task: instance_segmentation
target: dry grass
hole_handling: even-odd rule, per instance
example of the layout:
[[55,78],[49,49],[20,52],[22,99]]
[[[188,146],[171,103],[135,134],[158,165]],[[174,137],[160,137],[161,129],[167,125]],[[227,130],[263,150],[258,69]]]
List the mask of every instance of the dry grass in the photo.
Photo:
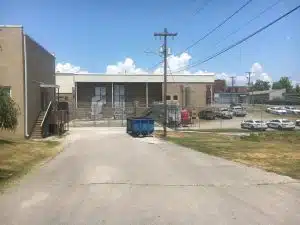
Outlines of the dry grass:
[[294,178],[300,179],[300,132],[265,132],[256,134],[252,133],[248,136],[231,136],[214,133],[184,133],[184,136],[175,134],[177,132],[170,132],[167,139],[173,142],[196,150],[202,152],[225,158],[231,160],[253,166],[257,166],[266,170],[290,176]]
[[2,191],[6,185],[12,181],[28,172],[32,167],[43,161],[56,155],[62,149],[57,141],[39,141],[17,140],[6,140],[0,139],[0,191]]

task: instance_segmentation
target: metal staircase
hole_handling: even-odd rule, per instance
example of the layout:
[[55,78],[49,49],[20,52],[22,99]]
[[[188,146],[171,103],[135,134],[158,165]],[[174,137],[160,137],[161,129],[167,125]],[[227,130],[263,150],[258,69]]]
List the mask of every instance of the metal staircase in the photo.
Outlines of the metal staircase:
[[45,116],[46,112],[47,111],[41,111],[35,124],[32,132],[31,137],[33,139],[39,139],[43,138],[43,131],[42,126],[41,126]]

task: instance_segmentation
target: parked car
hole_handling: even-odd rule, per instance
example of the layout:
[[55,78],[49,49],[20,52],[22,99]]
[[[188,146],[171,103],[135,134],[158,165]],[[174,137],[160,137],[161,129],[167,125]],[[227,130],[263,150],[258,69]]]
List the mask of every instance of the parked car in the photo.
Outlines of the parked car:
[[292,114],[300,114],[300,109],[298,109],[292,106],[287,106],[285,107],[284,107],[287,112],[287,113]]
[[295,123],[296,126],[300,126],[300,120],[296,120]]
[[270,113],[276,108],[272,107],[268,107],[266,110],[267,113]]
[[216,113],[216,117],[218,117],[224,119],[232,119],[233,117],[233,112],[226,108],[220,108]]
[[199,119],[212,120],[214,120],[216,118],[216,114],[214,110],[212,109],[205,109],[207,110],[200,111],[198,114]]
[[230,106],[230,108],[236,107],[237,106],[242,107],[242,105],[238,103],[231,103]]
[[264,131],[268,128],[267,124],[263,121],[259,120],[245,120],[241,122],[241,128],[246,129],[256,130],[260,130]]
[[287,119],[274,119],[276,120],[272,120],[267,122],[267,126],[270,128],[282,130],[284,129],[291,130],[295,129],[295,123]]
[[271,111],[272,114],[280,115],[284,115],[288,113],[287,112],[285,108],[281,107],[274,107]]
[[234,106],[232,109],[233,115],[239,117],[245,117],[247,114],[246,110],[244,110],[246,109],[240,106]]

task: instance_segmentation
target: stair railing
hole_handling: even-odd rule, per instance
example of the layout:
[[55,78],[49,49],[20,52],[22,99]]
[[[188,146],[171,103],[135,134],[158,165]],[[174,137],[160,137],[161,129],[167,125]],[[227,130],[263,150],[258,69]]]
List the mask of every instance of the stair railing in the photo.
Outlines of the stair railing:
[[50,101],[47,108],[44,116],[40,126],[43,127],[45,121],[47,117],[51,107],[52,103],[52,101]]

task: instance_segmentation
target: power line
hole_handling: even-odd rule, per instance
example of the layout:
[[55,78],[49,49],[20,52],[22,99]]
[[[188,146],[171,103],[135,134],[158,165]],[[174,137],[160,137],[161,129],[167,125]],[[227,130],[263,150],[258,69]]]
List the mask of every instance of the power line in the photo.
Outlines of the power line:
[[179,72],[202,64],[220,55],[237,46],[241,44],[254,36],[258,34],[269,27],[278,22],[287,16],[294,12],[300,8],[300,5],[298,5],[298,6],[291,10],[286,13],[268,24],[259,29],[253,33],[235,43],[214,54],[206,59],[202,61],[199,61],[189,66],[187,66],[180,68],[176,71],[173,71],[173,73],[175,72]]
[[248,21],[242,26],[238,28],[229,34],[225,37],[223,38],[218,42],[217,42],[216,46],[217,46],[221,43],[227,39],[231,36],[235,34],[243,28],[248,25],[256,19],[258,18],[270,10],[282,1],[283,0],[279,0],[277,1],[263,10],[258,14],[250,20]]
[[[204,10],[205,7],[211,2],[213,1],[211,0],[206,0],[206,1],[203,6],[196,10],[196,11],[193,16],[197,15],[198,14],[203,10]],[[154,69],[158,66],[162,64],[163,64],[164,61],[163,60],[161,61],[158,63],[157,63],[151,67],[150,68],[149,70],[153,70]]]
[[224,20],[217,26],[211,30],[206,34],[196,41],[182,51],[181,53],[177,54],[178,55],[179,55],[184,52],[190,49],[198,44],[198,43],[206,38],[214,32],[221,27],[232,18],[237,14],[244,8],[254,0],[248,0],[247,2],[238,9],[231,15]]
[[[190,45],[182,51],[175,55],[179,55],[192,48],[202,41],[203,40],[213,33],[221,27],[232,18],[237,14],[244,8],[254,0],[249,0],[239,8],[232,14],[224,20],[218,25],[203,36],[199,39]],[[155,68],[163,62],[164,61],[161,61],[150,68],[150,70],[154,69]]]
[[194,14],[195,15],[199,14],[200,12],[204,10],[207,5],[211,2],[213,1],[211,0],[206,0],[203,5],[203,6],[196,10]]

